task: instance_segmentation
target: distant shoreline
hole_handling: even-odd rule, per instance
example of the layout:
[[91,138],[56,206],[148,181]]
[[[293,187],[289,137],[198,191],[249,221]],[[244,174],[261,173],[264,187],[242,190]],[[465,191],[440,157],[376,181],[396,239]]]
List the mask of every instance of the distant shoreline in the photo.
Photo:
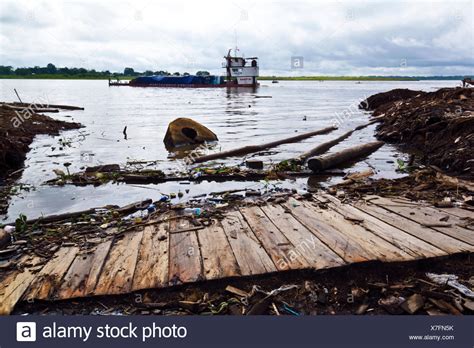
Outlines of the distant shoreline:
[[266,80],[289,81],[418,81],[418,79],[411,77],[398,77],[368,76],[305,76],[277,77],[263,76],[258,78],[259,80],[268,81]]
[[[258,78],[261,81],[270,81],[274,80],[281,81],[410,81],[433,80],[447,80],[454,81],[463,79],[458,76],[420,76],[422,77],[384,76],[288,76],[262,76]],[[63,80],[109,80],[108,77],[98,76],[72,76],[52,74],[43,74],[39,75],[20,76],[16,75],[0,75],[0,79],[40,79]],[[120,76],[118,79],[122,81],[130,80],[139,76]],[[111,77],[110,80],[116,81],[117,77]]]

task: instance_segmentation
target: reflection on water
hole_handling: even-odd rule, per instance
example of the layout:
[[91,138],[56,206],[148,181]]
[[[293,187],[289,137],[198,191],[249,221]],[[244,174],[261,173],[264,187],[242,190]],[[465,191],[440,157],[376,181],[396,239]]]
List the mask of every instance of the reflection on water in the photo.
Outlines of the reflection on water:
[[[108,87],[107,81],[41,80],[1,80],[0,101],[15,101],[13,87],[17,89],[24,100],[31,102],[46,100],[51,103],[83,106],[85,111],[69,111],[50,115],[59,119],[81,122],[86,128],[64,132],[55,137],[37,136],[25,161],[26,168],[20,180],[37,188],[13,198],[9,210],[9,216],[13,217],[22,212],[30,217],[75,210],[108,204],[125,204],[145,197],[156,198],[162,193],[184,190],[178,182],[140,187],[110,184],[99,187],[66,187],[56,188],[40,185],[45,181],[55,177],[53,169],[65,170],[63,163],[71,162],[70,172],[82,170],[88,166],[112,163],[125,164],[139,162],[142,168],[155,168],[174,172],[183,162],[179,160],[193,149],[183,149],[178,152],[169,153],[164,146],[163,139],[169,122],[179,117],[189,117],[203,124],[217,134],[219,141],[211,147],[211,151],[221,151],[242,146],[267,142],[326,127],[338,119],[342,123],[337,131],[292,144],[285,144],[257,155],[252,154],[247,156],[261,158],[268,164],[294,157],[322,142],[333,138],[367,121],[367,114],[357,109],[358,102],[375,93],[396,88],[432,90],[442,87],[457,85],[456,81],[386,82],[311,82],[283,81],[276,85],[266,81],[256,90],[229,90],[224,88],[194,89]],[[366,160],[351,167],[350,172],[375,167],[378,177],[393,177],[398,175],[395,171],[394,157],[399,155],[394,147],[385,145]],[[190,194],[244,187],[263,184],[255,183],[230,182],[193,184]],[[355,133],[331,151],[336,151],[356,143],[372,141],[375,124]],[[216,161],[212,164],[236,165],[243,162],[244,158],[230,158]],[[303,187],[307,186],[307,179],[300,179],[283,185]],[[122,132],[127,126],[127,138]]]

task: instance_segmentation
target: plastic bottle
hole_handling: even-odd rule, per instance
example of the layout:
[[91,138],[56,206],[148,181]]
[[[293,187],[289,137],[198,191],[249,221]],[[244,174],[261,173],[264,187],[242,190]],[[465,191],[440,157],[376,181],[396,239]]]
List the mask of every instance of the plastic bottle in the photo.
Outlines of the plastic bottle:
[[165,195],[164,195],[158,200],[161,202],[167,202],[169,200],[169,196]]
[[202,209],[200,208],[185,208],[184,210],[184,214],[191,215],[200,216],[202,212]]

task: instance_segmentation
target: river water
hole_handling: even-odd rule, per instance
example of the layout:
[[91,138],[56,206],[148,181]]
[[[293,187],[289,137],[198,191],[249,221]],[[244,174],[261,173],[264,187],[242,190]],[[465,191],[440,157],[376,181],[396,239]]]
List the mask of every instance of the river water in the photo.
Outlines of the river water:
[[[57,119],[80,122],[85,128],[63,132],[58,136],[36,136],[25,162],[25,169],[18,183],[26,184],[27,189],[12,197],[8,214],[2,218],[10,220],[22,213],[30,218],[112,204],[122,205],[145,198],[157,199],[163,194],[190,189],[181,200],[206,192],[240,188],[260,188],[268,183],[258,182],[204,182],[197,184],[183,185],[178,182],[149,185],[106,184],[99,187],[47,186],[44,182],[55,177],[53,169],[66,170],[62,163],[71,162],[69,169],[71,173],[93,165],[116,163],[124,166],[131,162],[152,162],[141,166],[171,171],[181,168],[176,154],[166,151],[163,140],[169,122],[179,117],[188,117],[202,123],[217,134],[219,141],[211,151],[217,151],[275,140],[326,127],[337,121],[340,129],[326,135],[316,136],[298,143],[282,145],[257,156],[268,164],[296,156],[322,142],[333,138],[368,120],[368,113],[357,109],[358,103],[372,94],[397,88],[406,88],[429,91],[459,85],[458,81],[381,82],[327,81],[282,81],[276,85],[264,80],[257,90],[231,91],[224,89],[186,89],[109,87],[106,81],[74,80],[0,80],[0,101],[15,101],[14,87],[25,102],[77,105],[84,107],[85,111],[67,111],[48,115]],[[396,177],[402,175],[396,172],[396,159],[407,157],[391,145],[385,145],[365,160],[345,170],[349,172],[375,168],[377,177]],[[375,124],[357,132],[330,151],[336,151],[348,146],[374,140]],[[303,188],[307,186],[308,178],[275,184],[284,186]],[[243,158],[231,158],[216,162],[231,165],[242,163]],[[122,132],[126,125],[128,138],[124,139]]]

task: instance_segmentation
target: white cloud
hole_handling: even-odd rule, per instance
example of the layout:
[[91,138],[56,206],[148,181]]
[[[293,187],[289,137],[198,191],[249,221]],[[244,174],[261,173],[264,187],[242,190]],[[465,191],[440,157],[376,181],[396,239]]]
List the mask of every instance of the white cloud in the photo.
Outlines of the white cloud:
[[177,1],[154,1],[150,0],[126,1],[49,1],[3,0],[0,6],[0,56],[2,65],[24,66],[43,65],[52,62],[58,66],[79,66],[101,70],[121,71],[126,65],[139,70],[195,71],[203,68],[218,73],[222,57],[236,42],[246,55],[257,55],[261,58],[262,74],[294,75],[290,68],[290,56],[304,56],[306,69],[297,72],[304,74],[472,74],[474,65],[472,60],[474,47],[473,18],[473,1],[430,2],[426,1],[397,2],[369,1],[316,2],[306,1]]

